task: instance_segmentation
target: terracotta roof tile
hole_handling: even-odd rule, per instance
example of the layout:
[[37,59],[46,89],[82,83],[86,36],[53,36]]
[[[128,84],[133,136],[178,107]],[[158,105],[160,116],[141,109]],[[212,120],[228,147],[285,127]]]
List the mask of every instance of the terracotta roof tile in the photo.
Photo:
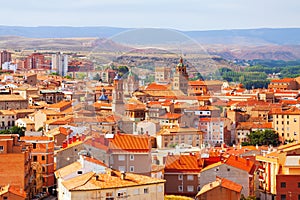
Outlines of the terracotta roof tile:
[[238,168],[242,170],[249,172],[247,173],[252,173],[255,167],[254,162],[237,156],[232,155],[223,162],[233,167]]
[[168,155],[166,159],[165,166],[165,172],[199,172],[201,171],[201,167],[199,166],[198,157],[195,155]]
[[121,151],[140,152],[149,152],[150,150],[150,139],[148,136],[144,135],[123,134],[118,133],[114,135],[115,136],[111,139],[109,139],[109,149],[112,151]]

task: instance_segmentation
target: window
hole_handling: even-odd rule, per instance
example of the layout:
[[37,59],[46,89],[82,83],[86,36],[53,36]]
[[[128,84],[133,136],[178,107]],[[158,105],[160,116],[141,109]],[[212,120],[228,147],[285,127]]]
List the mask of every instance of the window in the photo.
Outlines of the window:
[[33,143],[33,149],[36,149],[36,143]]
[[190,192],[194,192],[194,186],[187,186],[187,191]]
[[187,178],[187,180],[192,180],[190,181],[194,180],[194,176],[192,175],[188,175]]
[[183,180],[183,175],[181,174],[178,175],[178,180]]
[[33,156],[33,161],[36,162],[37,162],[37,156]]
[[127,197],[126,196],[126,191],[122,190],[120,191],[118,191],[117,196],[119,198]]
[[298,182],[298,188],[300,188],[300,182]]
[[42,160],[45,160],[45,156],[42,156]]
[[183,186],[181,185],[178,186],[178,191],[181,192],[183,191]]
[[4,150],[4,146],[0,146],[0,151],[3,151]]
[[134,160],[134,155],[130,155],[130,160]]
[[119,171],[124,172],[125,172],[125,166],[120,166],[118,167]]
[[118,155],[118,160],[120,161],[124,161],[125,159],[125,155]]
[[149,192],[149,188],[144,188],[144,194],[150,193]]
[[114,200],[113,192],[107,192],[105,196],[106,197],[105,200]]
[[8,200],[8,197],[3,197],[3,200]]
[[227,171],[230,171],[230,168],[227,168]]
[[284,194],[282,195],[281,196],[281,200],[286,200],[286,195]]
[[294,118],[294,122],[297,122],[296,118]]
[[300,195],[298,195],[298,200],[300,200]]
[[280,186],[282,187],[280,188],[286,188],[286,182],[281,182]]
[[134,172],[134,166],[130,166],[129,170],[130,172]]

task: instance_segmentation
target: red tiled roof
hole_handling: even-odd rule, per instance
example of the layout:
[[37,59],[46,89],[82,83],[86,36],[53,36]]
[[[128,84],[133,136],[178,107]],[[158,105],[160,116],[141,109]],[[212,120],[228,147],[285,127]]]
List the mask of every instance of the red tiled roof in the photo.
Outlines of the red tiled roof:
[[240,185],[234,182],[224,178],[221,178],[221,186],[228,189],[238,192],[241,192],[242,188],[242,185]]
[[109,167],[101,161],[98,160],[90,157],[86,157],[85,155],[84,160],[85,160],[89,162],[91,162],[105,167]]
[[155,83],[153,83],[149,84],[145,89],[146,91],[149,90],[160,90],[158,91],[164,90],[168,90],[168,85],[164,85]]
[[161,119],[179,119],[182,115],[183,114],[173,113],[166,113],[165,115],[158,117]]
[[255,166],[253,161],[242,158],[237,156],[232,155],[223,162],[233,167],[238,168],[242,170],[249,172],[247,173],[251,173],[255,170],[254,169]]
[[290,82],[296,80],[293,78],[285,78],[281,79],[275,79],[271,80],[271,83],[285,83]]
[[125,107],[126,105],[126,110],[146,110],[146,106],[143,104],[126,104]]
[[148,136],[144,135],[123,134],[118,133],[114,135],[115,136],[111,139],[109,139],[109,149],[112,151],[121,151],[140,152],[149,152],[150,150],[150,139]]
[[188,85],[194,86],[205,85],[206,87],[206,83],[205,82],[200,80],[195,80],[197,81],[190,81],[189,80]]
[[165,172],[199,172],[201,171],[201,167],[199,165],[198,159],[196,155],[168,155],[166,159],[165,166]]

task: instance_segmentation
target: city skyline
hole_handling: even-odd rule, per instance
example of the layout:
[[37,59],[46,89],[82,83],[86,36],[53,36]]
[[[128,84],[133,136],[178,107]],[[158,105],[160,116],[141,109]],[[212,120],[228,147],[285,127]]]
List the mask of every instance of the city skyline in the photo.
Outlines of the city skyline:
[[270,28],[283,28],[300,27],[300,14],[297,9],[300,5],[300,2],[295,0],[279,1],[267,1],[249,0],[243,1],[231,0],[224,2],[203,0],[199,1],[194,0],[182,1],[177,0],[173,1],[144,1],[130,0],[125,2],[120,0],[102,1],[97,1],[93,0],[83,1],[79,0],[75,1],[66,0],[60,1],[55,0],[50,2],[39,2],[35,0],[22,1],[12,0],[2,5],[0,9],[0,25],[23,26],[106,26],[132,28],[167,28],[183,30],[210,30],[233,29]]

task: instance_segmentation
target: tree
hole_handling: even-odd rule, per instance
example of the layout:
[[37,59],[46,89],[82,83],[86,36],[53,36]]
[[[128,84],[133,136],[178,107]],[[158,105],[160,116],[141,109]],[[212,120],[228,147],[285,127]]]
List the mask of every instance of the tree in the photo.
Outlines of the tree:
[[23,127],[14,126],[9,129],[5,130],[2,130],[1,129],[0,134],[18,134],[19,136],[20,137],[25,135],[25,131],[26,129],[27,128]]
[[242,145],[258,145],[260,146],[265,145],[269,145],[278,146],[279,144],[279,138],[278,133],[274,133],[276,132],[272,130],[259,130],[252,132],[248,135],[249,141],[249,142],[242,143]]

